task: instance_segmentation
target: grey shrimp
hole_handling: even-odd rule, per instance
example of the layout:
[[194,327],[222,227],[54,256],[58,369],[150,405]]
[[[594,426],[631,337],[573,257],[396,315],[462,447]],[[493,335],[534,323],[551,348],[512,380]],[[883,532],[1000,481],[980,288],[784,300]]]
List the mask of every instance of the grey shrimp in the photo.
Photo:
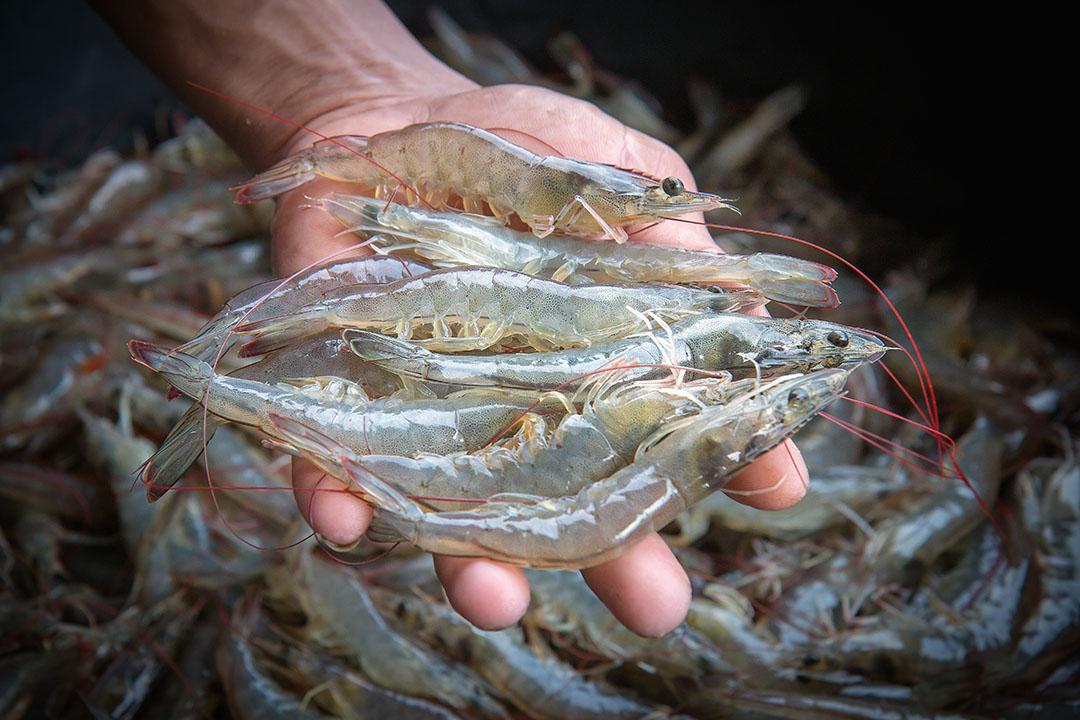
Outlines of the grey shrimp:
[[674,431],[629,466],[577,493],[532,504],[499,501],[472,511],[428,512],[363,467],[363,458],[340,446],[338,466],[333,470],[376,507],[381,529],[369,529],[368,538],[383,541],[404,539],[424,551],[448,555],[483,557],[528,567],[576,569],[593,566],[613,558],[675,518],[680,512],[723,486],[743,467],[790,436],[840,393],[850,371],[833,369],[802,376],[789,374],[727,404],[710,408]]
[[438,212],[339,193],[331,193],[317,203],[352,232],[362,232],[373,237],[371,245],[379,252],[400,254],[403,250],[437,266],[482,265],[501,267],[576,285],[603,282],[741,283],[767,299],[801,306],[833,308],[840,302],[830,283],[836,276],[836,270],[815,262],[773,253],[738,255],[640,243],[614,246],[610,243],[581,237],[551,235],[544,243],[536,243],[531,234],[500,225],[488,217],[464,213]]
[[625,226],[720,208],[735,209],[728,200],[715,195],[687,190],[679,178],[671,177],[661,180],[604,164],[556,156],[541,156],[482,129],[454,121],[411,125],[401,129],[369,136],[343,136],[328,138],[288,158],[238,186],[237,202],[248,203],[279,195],[319,177],[359,184],[384,198],[402,186],[411,200],[417,191],[429,206],[445,206],[451,194],[461,196],[466,210],[477,213],[485,202],[500,220],[515,214],[541,239],[555,233],[606,236],[622,244],[627,237]]
[[390,283],[348,285],[324,292],[318,300],[286,314],[240,325],[235,331],[257,336],[240,351],[246,357],[283,347],[299,338],[332,327],[395,332],[400,339],[410,339],[418,328],[429,328],[431,337],[414,341],[428,348],[453,352],[484,349],[512,335],[537,350],[580,346],[620,337],[645,329],[642,313],[651,311],[670,321],[704,312],[739,311],[760,305],[760,298],[746,293],[719,294],[699,289],[641,284],[617,284],[575,287],[500,268],[462,267],[435,271]]
[[738,378],[833,367],[851,367],[877,360],[889,349],[869,333],[826,321],[765,318],[734,313],[716,313],[692,317],[632,338],[595,344],[588,348],[552,352],[465,356],[434,353],[410,343],[362,331],[346,331],[343,336],[361,358],[404,376],[431,382],[458,385],[570,391],[597,374],[619,372],[624,380],[656,379],[672,372],[673,367],[704,371],[728,371]]

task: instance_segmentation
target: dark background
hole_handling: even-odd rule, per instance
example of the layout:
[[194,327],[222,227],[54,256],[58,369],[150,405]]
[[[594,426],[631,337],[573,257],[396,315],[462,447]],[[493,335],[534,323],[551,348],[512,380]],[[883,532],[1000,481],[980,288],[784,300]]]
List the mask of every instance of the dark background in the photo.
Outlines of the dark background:
[[[808,154],[823,168],[849,203],[899,220],[920,234],[949,240],[954,265],[986,293],[1066,301],[1072,272],[1059,254],[1066,248],[1064,228],[1034,229],[1068,176],[1046,177],[1033,169],[1056,153],[1047,120],[1062,112],[1054,100],[1033,88],[1050,67],[1043,60],[1047,19],[871,9],[824,9],[808,4],[649,2],[591,3],[550,0],[546,2],[444,2],[440,4],[463,26],[497,35],[542,66],[550,64],[544,44],[560,30],[569,29],[583,39],[599,65],[643,83],[662,99],[672,122],[690,127],[685,82],[690,73],[715,80],[727,97],[758,99],[797,80],[809,87],[809,104],[791,127]],[[76,0],[4,5],[0,12],[0,45],[7,73],[0,116],[0,163],[23,157],[43,157],[71,166],[102,145],[130,146],[134,127],[153,143],[168,133],[170,112],[182,109],[163,86],[135,60],[88,7]],[[427,35],[426,0],[389,3],[414,33]],[[1055,90],[1066,102],[1068,82]]]

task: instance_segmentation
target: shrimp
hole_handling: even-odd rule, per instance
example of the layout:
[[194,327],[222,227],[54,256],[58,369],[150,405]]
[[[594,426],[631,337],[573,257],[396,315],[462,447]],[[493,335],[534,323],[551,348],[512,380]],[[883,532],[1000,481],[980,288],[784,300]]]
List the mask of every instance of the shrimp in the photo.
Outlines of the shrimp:
[[672,176],[661,180],[604,164],[556,156],[541,156],[482,129],[455,122],[418,124],[370,136],[342,136],[325,139],[235,187],[238,203],[251,203],[292,190],[319,176],[334,180],[355,183],[375,191],[377,197],[386,197],[404,184],[411,199],[418,192],[431,207],[445,207],[451,194],[460,195],[466,211],[479,212],[484,201],[500,220],[516,214],[540,239],[556,233],[609,237],[621,244],[628,238],[624,226],[720,208],[735,209],[728,200],[715,195],[687,190],[681,180]]
[[545,411],[565,408],[560,398],[549,398],[536,403],[536,394],[472,389],[437,400],[403,401],[392,397],[371,401],[359,385],[339,378],[311,378],[302,386],[279,383],[273,384],[215,374],[210,365],[186,354],[134,339],[128,346],[134,360],[158,372],[183,393],[203,404],[207,411],[238,423],[255,426],[272,437],[278,437],[268,417],[271,410],[306,423],[345,445],[371,453],[411,455],[421,452],[444,453],[478,449],[530,410]]
[[[388,371],[382,370],[357,358],[336,332],[328,332],[313,337],[296,347],[293,352],[274,352],[263,357],[257,362],[231,371],[230,377],[272,383],[306,377],[347,377],[358,383],[369,394],[386,395],[398,391],[401,381]],[[191,406],[171,429],[162,444],[140,469],[138,477],[147,487],[147,499],[152,503],[162,496],[176,483],[191,464],[203,453],[204,443],[209,441],[226,419],[204,411],[203,407],[196,403]],[[212,360],[216,351],[212,344],[193,356],[206,361]]]
[[737,293],[725,294],[690,288],[628,284],[573,287],[500,268],[465,267],[440,270],[386,284],[357,284],[325,292],[321,298],[296,311],[237,326],[237,333],[259,335],[241,350],[243,357],[281,348],[298,338],[332,327],[395,331],[400,339],[409,339],[418,325],[431,325],[431,337],[415,341],[426,348],[451,352],[484,349],[508,336],[517,336],[538,349],[579,346],[620,337],[644,329],[642,312],[653,311],[670,321],[704,312],[743,310],[761,304],[757,296]]
[[663,526],[692,504],[723,487],[736,472],[792,434],[840,393],[850,371],[835,368],[807,375],[788,375],[727,404],[708,409],[654,445],[638,461],[575,494],[533,503],[499,502],[471,511],[429,513],[364,468],[361,457],[343,446],[339,448],[338,466],[332,469],[376,508],[381,526],[368,531],[369,540],[405,539],[426,552],[460,556],[481,556],[511,564],[542,568],[581,569],[608,561]]
[[401,375],[431,382],[457,385],[549,390],[571,390],[597,373],[619,370],[626,381],[662,378],[672,367],[706,371],[727,371],[738,377],[826,367],[851,367],[878,360],[888,348],[873,335],[840,325],[818,320],[773,319],[732,313],[718,313],[687,318],[668,327],[628,339],[595,344],[589,348],[553,352],[508,354],[488,356],[466,356],[438,354],[409,343],[362,331],[348,330],[342,335],[361,358]]
[[573,666],[548,654],[541,654],[527,644],[524,633],[516,626],[496,631],[480,631],[446,605],[407,595],[400,595],[373,589],[372,600],[385,610],[409,622],[421,638],[434,647],[442,647],[456,660],[472,668],[500,690],[514,705],[533,718],[558,718],[562,720],[588,720],[595,717],[609,720],[660,717],[655,707],[600,680],[586,678]]
[[[707,378],[677,387],[657,387],[650,383],[619,384],[586,403],[580,414],[567,414],[552,433],[539,433],[512,445],[487,448],[479,452],[447,455],[422,454],[413,458],[379,455],[366,455],[364,462],[366,469],[407,495],[426,497],[424,505],[437,510],[460,509],[463,500],[480,500],[501,494],[555,497],[577,493],[588,484],[611,474],[631,462],[639,445],[662,425],[697,412],[702,406],[718,404],[753,389],[756,379],[735,382],[714,378]],[[333,442],[306,426],[285,418],[275,420],[279,433],[285,435],[291,447],[320,465],[333,465],[336,461]]]
[[[766,298],[796,305],[833,308],[840,303],[829,283],[836,277],[836,270],[818,263],[773,253],[735,255],[634,242],[617,248],[608,243],[572,236],[550,236],[544,244],[533,243],[531,234],[500,225],[485,216],[438,212],[388,203],[361,196],[332,193],[317,203],[352,232],[378,233],[371,245],[379,252],[399,254],[403,249],[440,267],[465,264],[502,267],[575,285],[615,281],[689,283],[740,283]],[[398,241],[392,244],[381,235],[393,236]]]

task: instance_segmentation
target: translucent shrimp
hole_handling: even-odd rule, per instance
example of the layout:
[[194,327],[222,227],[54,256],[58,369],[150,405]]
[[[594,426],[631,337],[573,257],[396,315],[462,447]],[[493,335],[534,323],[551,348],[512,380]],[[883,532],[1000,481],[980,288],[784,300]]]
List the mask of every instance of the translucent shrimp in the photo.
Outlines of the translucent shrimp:
[[359,385],[339,378],[311,378],[302,386],[280,383],[272,384],[215,374],[210,365],[186,354],[142,341],[133,341],[128,345],[134,360],[158,372],[183,393],[203,404],[208,411],[231,421],[253,426],[273,437],[279,437],[269,419],[270,411],[291,417],[310,426],[361,453],[412,455],[422,452],[443,453],[476,450],[536,406],[538,412],[565,408],[557,397],[537,402],[535,393],[469,390],[437,400],[402,401],[391,397],[370,401]]
[[[424,497],[425,506],[436,510],[461,509],[462,501],[486,499],[499,494],[557,497],[574,494],[591,482],[604,478],[631,462],[639,445],[664,424],[697,412],[707,405],[716,405],[753,389],[756,379],[732,382],[725,379],[707,378],[677,387],[658,387],[651,383],[619,384],[586,403],[580,414],[566,415],[552,433],[539,433],[508,445],[486,448],[480,452],[445,455],[424,454],[411,458],[370,454],[364,459],[365,468],[406,495]],[[333,441],[295,421],[277,417],[274,424],[294,449],[321,465],[332,467],[337,460]]]
[[[377,234],[371,246],[381,252],[397,254],[404,250],[440,267],[455,265],[486,265],[506,268],[575,285],[601,281],[693,283],[742,283],[766,298],[795,305],[832,308],[840,304],[837,295],[828,285],[837,274],[829,266],[788,256],[768,253],[734,255],[634,242],[621,247],[585,238],[551,235],[544,244],[535,243],[531,234],[497,224],[487,217],[468,214],[436,212],[417,207],[413,208],[360,196],[332,193],[317,203],[351,231]],[[396,238],[391,243],[385,236]]]
[[320,299],[294,312],[238,326],[236,332],[259,335],[242,349],[241,355],[249,356],[283,347],[299,338],[330,327],[393,331],[402,339],[410,339],[420,327],[429,327],[431,337],[414,341],[427,348],[452,352],[483,349],[511,335],[538,349],[580,346],[620,337],[645,329],[642,312],[652,311],[669,321],[703,312],[736,311],[759,305],[761,299],[749,294],[720,294],[700,289],[640,284],[618,284],[575,287],[500,268],[466,267],[440,270],[386,284],[357,284],[325,292]]
[[431,646],[444,648],[456,660],[473,668],[503,693],[513,704],[533,718],[557,718],[561,720],[623,719],[630,720],[661,716],[652,705],[600,680],[588,678],[571,665],[548,654],[539,653],[526,642],[525,634],[516,626],[497,631],[480,631],[446,605],[411,596],[394,594],[374,589],[371,597],[378,605],[407,622]]
[[482,129],[456,122],[418,124],[372,136],[343,136],[325,139],[237,186],[237,202],[248,203],[275,196],[305,184],[317,176],[362,185],[384,198],[405,184],[410,201],[418,191],[429,206],[444,207],[452,193],[461,197],[466,211],[478,212],[485,202],[500,220],[515,214],[540,238],[557,233],[610,237],[620,243],[626,240],[625,226],[720,208],[736,209],[727,200],[713,194],[688,191],[677,177],[661,180],[608,165],[557,156],[541,156]]
[[335,474],[346,479],[376,508],[383,529],[367,535],[374,540],[405,539],[424,551],[448,555],[486,557],[508,563],[533,567],[574,569],[594,566],[614,557],[663,526],[696,501],[723,487],[738,470],[788,437],[840,393],[849,372],[845,370],[825,370],[809,375],[788,375],[730,403],[707,410],[660,441],[633,464],[575,494],[528,504],[517,502],[497,502],[472,511],[425,513],[420,507],[364,468],[362,458],[341,446]]
[[672,372],[672,366],[705,371],[729,371],[737,378],[825,367],[852,367],[879,359],[888,348],[871,334],[826,321],[765,318],[734,313],[721,313],[696,316],[633,338],[596,344],[588,348],[554,352],[464,356],[434,353],[413,344],[363,331],[346,331],[343,336],[361,358],[404,376],[437,383],[459,385],[569,391],[599,373],[620,370],[625,380],[656,379]]

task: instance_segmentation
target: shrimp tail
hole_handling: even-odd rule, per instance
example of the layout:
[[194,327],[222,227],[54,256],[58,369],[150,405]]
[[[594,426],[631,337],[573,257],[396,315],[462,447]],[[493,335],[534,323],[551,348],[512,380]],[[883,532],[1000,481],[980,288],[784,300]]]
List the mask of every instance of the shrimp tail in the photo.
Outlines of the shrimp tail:
[[278,449],[286,449],[294,455],[296,450],[303,455],[312,456],[326,461],[337,462],[337,456],[345,449],[338,442],[300,422],[285,416],[270,411],[268,417],[270,422],[280,434],[283,442],[277,443]]
[[774,301],[800,306],[827,308],[839,307],[840,301],[836,292],[822,281],[815,281],[798,278],[781,278],[779,279],[756,279],[752,286],[756,292]]
[[383,516],[373,517],[365,535],[366,539],[371,542],[387,544],[405,541],[407,539],[387,520]]
[[[420,512],[419,508],[398,491],[368,471],[350,457],[350,452],[335,440],[293,419],[272,412],[268,415],[270,422],[281,436],[283,442],[275,443],[276,447],[290,452],[297,451],[303,456],[330,465],[341,465],[347,477],[354,481],[351,488],[361,493],[365,499],[380,508],[385,508],[397,515]],[[406,538],[391,522],[381,518],[374,518],[368,532],[368,539],[377,542],[398,542]]]
[[176,351],[160,345],[138,340],[131,340],[128,345],[129,352],[133,360],[164,376],[174,387],[193,399],[200,401],[206,393],[214,376],[214,370],[209,364],[183,352]]
[[363,467],[359,462],[346,453],[341,455],[339,459],[343,470],[350,480],[350,488],[361,493],[365,500],[371,503],[386,521],[382,531],[389,536],[392,532],[395,539],[413,539],[408,531],[420,521],[424,511],[395,488]]
[[303,338],[320,332],[330,327],[323,309],[315,308],[243,324],[236,328],[236,333],[257,335],[256,337],[241,347],[237,355],[242,358],[259,356],[285,347]]
[[[189,409],[172,429],[161,446],[140,469],[138,479],[146,485],[146,493],[148,502],[152,503],[160,499],[172,487],[176,484],[187,469],[202,455],[204,438],[203,426],[204,410],[201,405],[196,404]],[[222,421],[214,414],[207,414],[205,440],[209,441]]]
[[748,257],[753,268],[785,276],[827,283],[837,278],[837,271],[828,265],[785,255],[770,253],[758,253]]
[[237,192],[236,204],[250,204],[265,199],[272,198],[296,188],[314,179],[317,175],[312,162],[307,156],[298,156],[284,160],[245,182],[228,188]]
[[422,373],[415,369],[417,364],[424,364],[427,357],[431,355],[430,351],[415,345],[367,331],[355,330],[347,330],[342,337],[349,345],[353,353],[365,361],[378,365],[392,361],[404,361],[412,365],[413,369],[400,368],[395,363],[394,370],[421,377]]

